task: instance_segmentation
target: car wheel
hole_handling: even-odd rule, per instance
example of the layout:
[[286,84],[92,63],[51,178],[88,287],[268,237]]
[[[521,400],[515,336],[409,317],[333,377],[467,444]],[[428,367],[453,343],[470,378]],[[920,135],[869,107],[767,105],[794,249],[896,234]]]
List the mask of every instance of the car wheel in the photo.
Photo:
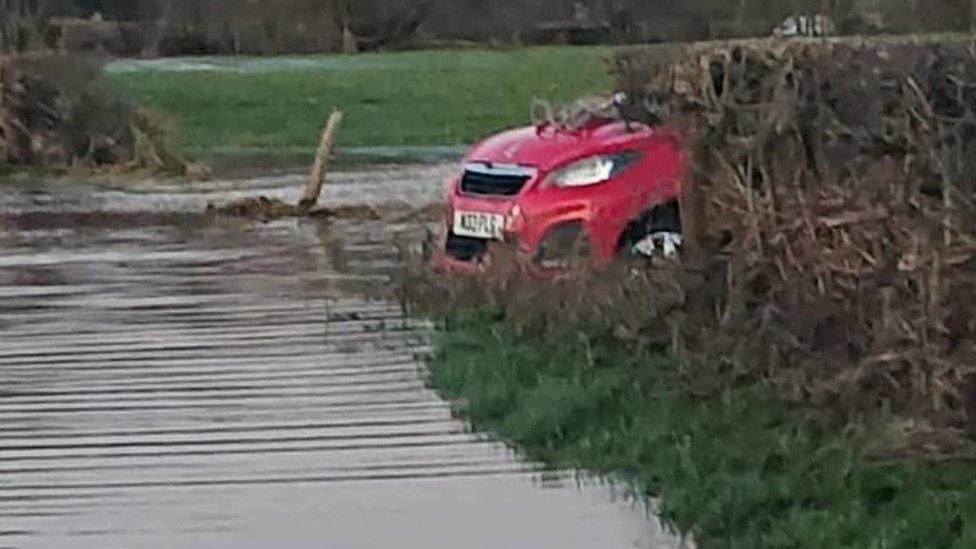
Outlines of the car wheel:
[[676,257],[683,244],[683,238],[680,233],[668,232],[659,232],[648,235],[632,246],[631,251],[632,255],[640,257],[656,258],[661,257],[669,259]]
[[535,263],[544,268],[565,268],[573,259],[584,259],[590,257],[590,246],[589,239],[582,224],[577,222],[559,225],[550,229],[538,247],[535,257]]
[[670,201],[658,205],[646,212],[637,220],[631,223],[621,237],[620,248],[621,253],[630,257],[671,258],[677,255],[683,243],[680,207],[678,201]]

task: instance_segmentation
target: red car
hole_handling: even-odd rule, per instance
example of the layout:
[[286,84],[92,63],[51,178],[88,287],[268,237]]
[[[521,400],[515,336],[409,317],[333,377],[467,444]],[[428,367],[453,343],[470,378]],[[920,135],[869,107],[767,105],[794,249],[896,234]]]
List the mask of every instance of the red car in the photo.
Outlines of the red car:
[[681,223],[677,199],[686,166],[681,137],[676,132],[643,124],[597,117],[576,128],[546,124],[507,131],[487,139],[472,148],[464,158],[462,171],[447,185],[445,226],[437,266],[448,271],[474,271],[491,241],[503,241],[515,244],[544,268],[558,268],[570,252],[585,249],[595,266],[606,265],[620,255],[673,254],[681,243]]

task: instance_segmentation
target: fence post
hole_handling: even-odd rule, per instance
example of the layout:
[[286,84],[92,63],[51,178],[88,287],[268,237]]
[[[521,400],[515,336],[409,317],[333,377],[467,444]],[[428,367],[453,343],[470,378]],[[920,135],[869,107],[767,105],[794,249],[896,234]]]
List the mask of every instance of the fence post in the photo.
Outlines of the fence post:
[[306,185],[305,192],[299,206],[306,209],[314,207],[320,196],[322,187],[325,181],[330,157],[332,153],[343,117],[342,111],[334,110],[329,117],[321,138],[314,163]]

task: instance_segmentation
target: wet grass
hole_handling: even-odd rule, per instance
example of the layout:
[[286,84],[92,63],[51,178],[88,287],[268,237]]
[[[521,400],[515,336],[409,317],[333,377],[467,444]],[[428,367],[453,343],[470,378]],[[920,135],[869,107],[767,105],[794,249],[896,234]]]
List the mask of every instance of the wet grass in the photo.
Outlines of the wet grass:
[[664,517],[684,531],[693,531],[702,547],[756,548],[773,547],[957,548],[976,547],[976,470],[968,463],[939,462],[873,461],[862,456],[859,437],[816,411],[795,410],[760,384],[744,385],[727,390],[720,398],[695,398],[682,381],[680,362],[643,352],[607,336],[593,335],[555,341],[515,333],[498,313],[453,313],[443,322],[430,368],[432,382],[447,398],[461,402],[461,411],[477,429],[502,435],[531,457],[559,468],[584,468],[634,483],[639,492],[662,498]]
[[198,154],[216,151],[278,151],[313,150],[325,118],[333,105],[347,112],[341,140],[342,147],[451,145],[468,144],[501,128],[527,124],[532,98],[539,97],[562,101],[610,88],[610,78],[604,61],[611,51],[607,48],[565,48],[527,48],[508,51],[438,51],[336,56],[287,57],[278,59],[210,58],[195,60],[198,70],[176,70],[169,64],[119,66],[110,75],[134,101],[160,109],[176,119],[186,148]]

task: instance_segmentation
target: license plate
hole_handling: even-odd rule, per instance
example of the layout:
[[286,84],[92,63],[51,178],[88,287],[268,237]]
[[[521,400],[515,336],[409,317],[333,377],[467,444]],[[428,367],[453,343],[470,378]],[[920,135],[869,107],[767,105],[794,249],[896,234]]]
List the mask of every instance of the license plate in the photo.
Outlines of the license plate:
[[498,214],[494,214],[479,212],[472,212],[456,211],[454,216],[453,233],[460,236],[493,240],[502,240],[504,231],[504,216]]

